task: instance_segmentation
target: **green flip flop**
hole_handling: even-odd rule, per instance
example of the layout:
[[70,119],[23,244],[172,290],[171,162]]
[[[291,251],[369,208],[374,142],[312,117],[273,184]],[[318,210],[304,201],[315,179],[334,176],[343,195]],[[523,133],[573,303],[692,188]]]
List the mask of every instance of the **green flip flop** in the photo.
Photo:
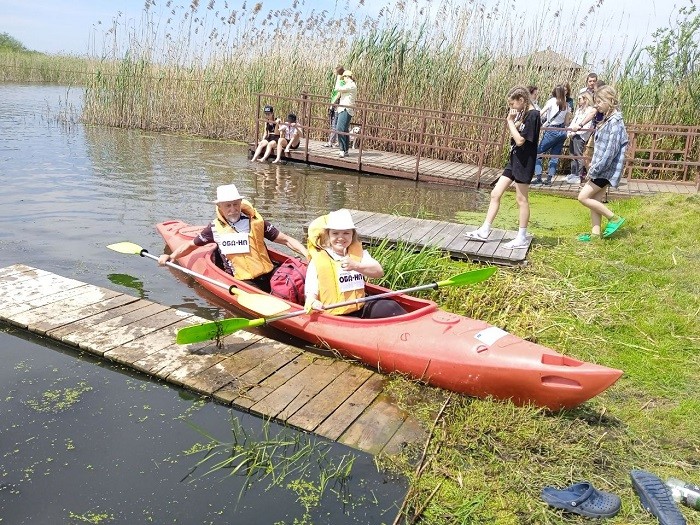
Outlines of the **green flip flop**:
[[621,227],[625,222],[624,218],[620,217],[617,221],[609,221],[607,225],[602,236],[605,238],[609,237]]
[[577,239],[578,241],[588,243],[588,242],[592,242],[593,240],[599,238],[596,236],[594,236],[590,233],[589,233],[578,234]]

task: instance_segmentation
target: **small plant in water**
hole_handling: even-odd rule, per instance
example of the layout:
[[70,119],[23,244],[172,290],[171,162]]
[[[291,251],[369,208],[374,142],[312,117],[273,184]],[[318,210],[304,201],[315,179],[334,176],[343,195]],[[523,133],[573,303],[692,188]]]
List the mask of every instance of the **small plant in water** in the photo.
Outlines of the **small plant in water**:
[[330,457],[332,443],[314,440],[312,436],[289,432],[284,429],[274,436],[271,435],[269,421],[264,424],[262,436],[252,440],[241,426],[238,419],[234,417],[232,421],[232,430],[233,440],[226,444],[210,435],[205,429],[186,420],[186,423],[210,441],[205,444],[198,444],[183,453],[190,455],[205,452],[205,456],[196,464],[195,469],[205,465],[209,468],[204,475],[227,470],[229,475],[245,476],[246,481],[239,495],[240,500],[244,491],[255,482],[268,482],[267,488],[284,487],[293,491],[298,495],[298,500],[304,508],[304,514],[300,521],[296,518],[294,523],[310,523],[310,511],[319,505],[322,497],[331,482],[340,484],[342,489],[350,475],[356,456],[350,454],[342,456],[339,460]]
[[38,412],[60,412],[68,409],[78,402],[82,394],[92,390],[91,386],[84,382],[80,382],[77,386],[70,388],[44,391],[40,400],[32,399],[28,400],[26,404]]

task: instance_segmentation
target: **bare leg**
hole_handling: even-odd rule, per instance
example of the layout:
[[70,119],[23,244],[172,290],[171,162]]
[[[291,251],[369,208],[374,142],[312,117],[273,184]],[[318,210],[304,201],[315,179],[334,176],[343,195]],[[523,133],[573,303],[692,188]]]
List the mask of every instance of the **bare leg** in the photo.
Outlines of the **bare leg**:
[[488,225],[492,224],[496,217],[500,207],[500,201],[503,194],[510,186],[513,182],[509,177],[501,176],[498,180],[496,185],[490,195],[490,202],[485,221]]
[[251,161],[256,161],[263,150],[268,144],[268,141],[263,139],[264,140],[260,141],[256,149],[252,158],[251,157]]
[[605,194],[605,188],[601,188],[589,181],[581,190],[578,196],[579,203],[590,209],[592,230],[591,228],[592,235],[600,236],[601,220],[604,215],[608,220],[614,217],[614,213],[605,206],[602,201]]
[[267,147],[265,153],[262,158],[259,159],[259,162],[265,162],[272,153],[277,143],[278,142],[274,140],[269,142],[268,141]]
[[516,199],[519,209],[519,229],[527,228],[529,222],[530,212],[529,201],[528,197],[529,185],[521,183],[515,183]]
[[276,157],[273,163],[280,163],[281,159],[282,152],[287,143],[287,141],[285,138],[281,138],[277,144],[276,153]]

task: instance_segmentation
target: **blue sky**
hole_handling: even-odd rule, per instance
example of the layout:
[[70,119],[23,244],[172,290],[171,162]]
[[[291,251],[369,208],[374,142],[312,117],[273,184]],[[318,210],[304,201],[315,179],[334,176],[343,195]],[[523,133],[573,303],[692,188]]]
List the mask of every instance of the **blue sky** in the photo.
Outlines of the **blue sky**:
[[[103,32],[119,14],[126,19],[139,20],[146,0],[0,0],[0,33],[5,32],[18,39],[28,48],[47,53],[85,54],[101,46]],[[668,25],[668,21],[679,5],[689,5],[691,0],[604,0],[601,9],[611,26],[609,32],[610,42],[600,42],[607,47],[620,48],[626,43],[638,39],[645,43],[651,43],[650,35],[658,27]],[[550,4],[528,0],[476,0],[488,6],[498,3],[506,7],[513,6],[519,11],[533,17],[554,12],[561,6],[564,14],[578,4],[573,0],[551,0]],[[345,0],[301,0],[309,8],[333,12],[336,6],[345,6]],[[263,0],[263,11],[291,5],[292,0]],[[372,9],[378,4],[383,4],[382,0],[366,0],[366,9]],[[244,0],[227,0],[230,8],[240,7]],[[167,0],[155,0],[156,6],[162,10]],[[580,5],[592,3],[596,0],[581,0]],[[174,4],[189,4],[183,0],[174,0]],[[223,6],[225,0],[216,0],[217,6]],[[256,2],[248,0],[248,7]],[[204,6],[209,0],[200,0]]]

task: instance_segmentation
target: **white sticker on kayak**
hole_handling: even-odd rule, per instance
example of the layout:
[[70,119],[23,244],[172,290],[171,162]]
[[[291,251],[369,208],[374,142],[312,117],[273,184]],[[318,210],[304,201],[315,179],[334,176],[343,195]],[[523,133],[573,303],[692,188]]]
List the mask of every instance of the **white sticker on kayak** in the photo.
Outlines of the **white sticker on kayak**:
[[496,342],[499,339],[509,334],[509,333],[497,327],[490,327],[476,334],[474,337],[483,343],[489,346]]

